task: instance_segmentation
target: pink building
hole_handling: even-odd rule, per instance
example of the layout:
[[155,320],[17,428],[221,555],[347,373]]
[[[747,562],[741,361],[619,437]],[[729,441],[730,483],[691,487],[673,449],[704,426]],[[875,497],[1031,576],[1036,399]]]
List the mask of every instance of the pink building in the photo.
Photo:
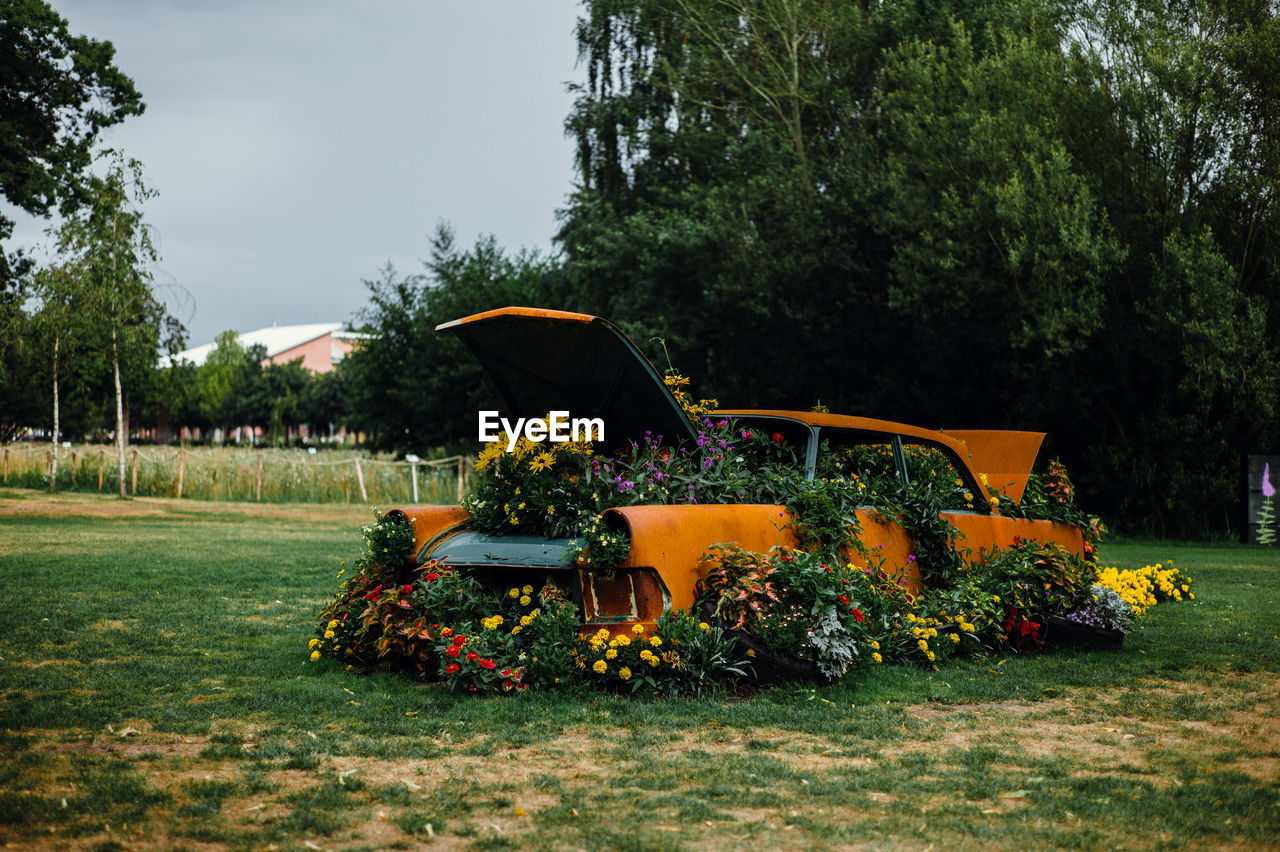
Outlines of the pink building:
[[[329,373],[366,335],[359,333],[342,331],[342,322],[269,327],[238,335],[237,340],[245,349],[261,343],[267,350],[267,363],[283,364],[301,357],[303,367],[314,373]],[[215,347],[216,343],[209,343],[177,354],[175,361],[187,360],[200,367]]]

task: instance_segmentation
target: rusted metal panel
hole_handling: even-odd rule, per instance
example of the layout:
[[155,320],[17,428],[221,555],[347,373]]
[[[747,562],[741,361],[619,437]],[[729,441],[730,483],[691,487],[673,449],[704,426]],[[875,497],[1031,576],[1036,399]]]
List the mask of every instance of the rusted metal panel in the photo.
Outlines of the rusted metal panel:
[[1042,520],[1022,519],[983,515],[964,512],[944,512],[940,515],[955,526],[965,536],[960,546],[970,549],[969,560],[977,559],[982,551],[990,551],[994,549],[1007,549],[1012,546],[1014,537],[1046,543],[1055,543],[1077,555],[1084,555],[1083,535],[1077,526]]
[[736,542],[745,549],[766,552],[775,545],[796,546],[795,536],[784,527],[790,519],[783,506],[751,505],[650,505],[612,509],[606,513],[622,521],[630,533],[632,548],[623,568],[646,567],[654,569],[670,592],[672,608],[688,609],[694,604],[696,582],[704,576],[709,567],[700,560],[709,546],[718,543]]
[[446,532],[466,522],[469,516],[461,506],[429,505],[404,507],[393,510],[409,519],[414,526],[415,534],[415,553],[419,554],[419,561],[422,561],[422,555],[425,548]]
[[436,332],[447,330],[470,323],[481,322],[500,316],[515,316],[557,320],[562,322],[587,323],[601,319],[592,315],[548,309],[521,307],[505,307],[476,314],[440,324],[435,328]]
[[614,632],[623,632],[638,622],[651,628],[662,614],[671,609],[671,598],[656,572],[649,569],[620,569],[610,578],[587,571],[580,571],[585,630],[595,630],[603,627]]
[[944,430],[945,434],[962,442],[974,468],[988,477],[989,484],[1015,502],[1020,502],[1035,461],[1046,435],[1040,432],[993,430]]

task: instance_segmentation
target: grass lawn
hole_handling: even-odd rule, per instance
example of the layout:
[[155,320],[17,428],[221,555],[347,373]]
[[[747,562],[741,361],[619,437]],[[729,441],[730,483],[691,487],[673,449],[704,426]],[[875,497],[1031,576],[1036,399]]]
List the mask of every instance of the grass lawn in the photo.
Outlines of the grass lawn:
[[989,657],[932,671],[892,667],[863,672],[829,689],[787,688],[710,699],[643,701],[583,690],[474,699],[389,676],[358,676],[306,658],[315,616],[336,588],[338,562],[358,556],[367,510],[340,506],[252,505],[0,491],[0,841],[31,849],[204,849],[509,848],[660,849],[741,847],[939,849],[1277,848],[1280,843],[1280,549],[1140,543],[1105,544],[1103,562],[1128,568],[1168,558],[1195,579],[1196,601],[1155,606],[1121,652]]

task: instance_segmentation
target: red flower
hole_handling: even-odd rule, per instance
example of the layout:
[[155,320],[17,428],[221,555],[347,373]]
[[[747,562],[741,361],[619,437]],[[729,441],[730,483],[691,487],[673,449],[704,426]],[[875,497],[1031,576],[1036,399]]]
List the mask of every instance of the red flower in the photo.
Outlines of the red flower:
[[460,666],[456,663],[449,663],[445,670],[446,674],[452,675],[460,671]]
[[428,582],[436,580],[439,578],[439,574],[435,573],[432,573],[427,575],[422,578],[424,582]]
[[495,668],[496,664],[494,661],[486,659],[478,659],[478,665],[486,669],[491,670]]
[[451,643],[455,646],[462,646],[468,639],[463,635],[459,634],[454,637]]
[[771,434],[772,440],[779,443],[784,442],[785,438],[781,432]]
[[446,651],[447,655],[453,657],[458,657],[460,653],[460,649],[458,645],[454,645],[449,647]]
[[412,592],[412,585],[407,584],[402,586],[401,590],[403,594],[408,594]]
[[471,662],[475,661],[480,658],[477,652],[472,651],[467,653],[466,657],[466,661]]
[[856,622],[864,622],[865,618],[864,614],[857,607],[851,610]]

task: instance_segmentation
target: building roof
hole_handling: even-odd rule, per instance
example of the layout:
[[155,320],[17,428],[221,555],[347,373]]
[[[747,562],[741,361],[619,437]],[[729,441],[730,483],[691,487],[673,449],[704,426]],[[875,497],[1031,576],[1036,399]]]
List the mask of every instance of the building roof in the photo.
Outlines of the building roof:
[[[316,323],[310,324],[268,327],[237,335],[238,342],[245,348],[258,344],[263,345],[269,358],[329,334],[339,338],[362,338],[366,335],[342,332],[343,323]],[[174,357],[175,361],[188,361],[201,367],[217,343],[208,343],[179,353]],[[167,366],[167,359],[162,359],[161,366]]]

